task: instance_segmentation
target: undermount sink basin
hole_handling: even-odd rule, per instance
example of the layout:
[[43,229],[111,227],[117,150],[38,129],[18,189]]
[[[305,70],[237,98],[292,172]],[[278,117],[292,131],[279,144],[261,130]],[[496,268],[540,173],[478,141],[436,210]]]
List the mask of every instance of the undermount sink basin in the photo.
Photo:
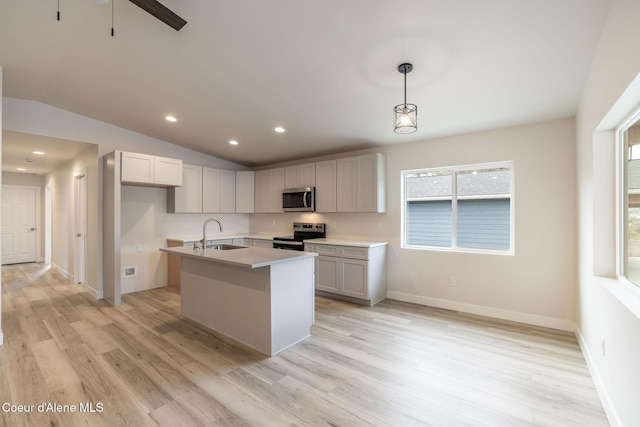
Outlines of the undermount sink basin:
[[207,245],[207,249],[220,250],[230,250],[246,248],[246,246],[235,245],[231,244],[213,244],[211,245]]

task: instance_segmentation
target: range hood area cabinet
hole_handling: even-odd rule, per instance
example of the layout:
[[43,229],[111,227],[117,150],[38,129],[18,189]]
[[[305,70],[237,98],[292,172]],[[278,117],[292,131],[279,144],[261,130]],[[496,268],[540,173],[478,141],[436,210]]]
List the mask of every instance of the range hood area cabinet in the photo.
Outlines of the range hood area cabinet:
[[[242,174],[243,179],[245,172],[219,169],[185,164],[183,168],[183,186],[175,188],[168,188],[167,193],[167,213],[234,213],[238,212],[247,213],[253,202],[249,205],[244,200],[249,199],[253,201],[253,188],[247,189],[242,186],[238,189],[236,183],[236,174]],[[243,211],[237,211],[236,207],[238,201]],[[251,173],[251,180],[253,180],[253,173]]]
[[157,187],[177,187],[182,185],[183,172],[182,171],[183,165],[182,160],[132,152],[121,152],[121,169],[120,179],[122,185],[127,185]]

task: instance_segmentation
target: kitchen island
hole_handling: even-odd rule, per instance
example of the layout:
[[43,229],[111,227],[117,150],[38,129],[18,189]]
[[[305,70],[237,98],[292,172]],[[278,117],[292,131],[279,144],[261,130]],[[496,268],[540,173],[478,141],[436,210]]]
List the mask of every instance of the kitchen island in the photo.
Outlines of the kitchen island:
[[256,247],[245,247],[225,250],[208,249],[205,255],[202,250],[195,251],[189,247],[167,247],[159,250],[172,254],[180,255],[181,261],[181,309],[182,315],[232,339],[271,356],[308,337],[314,320],[314,258],[317,254],[308,252],[290,251]]

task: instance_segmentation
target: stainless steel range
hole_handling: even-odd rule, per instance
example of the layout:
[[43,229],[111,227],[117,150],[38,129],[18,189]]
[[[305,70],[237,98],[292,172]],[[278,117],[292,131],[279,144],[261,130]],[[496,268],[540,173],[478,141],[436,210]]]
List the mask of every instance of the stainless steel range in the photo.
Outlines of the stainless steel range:
[[302,251],[304,250],[304,241],[307,240],[326,237],[326,224],[322,223],[305,223],[293,222],[293,236],[275,237],[273,240],[273,248]]

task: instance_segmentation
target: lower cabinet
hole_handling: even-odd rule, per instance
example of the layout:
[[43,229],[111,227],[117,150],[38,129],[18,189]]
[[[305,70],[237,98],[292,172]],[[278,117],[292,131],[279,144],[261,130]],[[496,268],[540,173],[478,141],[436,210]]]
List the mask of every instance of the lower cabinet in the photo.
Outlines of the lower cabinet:
[[315,244],[306,244],[305,250],[320,254],[316,259],[316,270],[315,287],[318,294],[341,299],[370,306],[386,298],[387,286],[386,261],[386,245],[367,247],[361,247]]

